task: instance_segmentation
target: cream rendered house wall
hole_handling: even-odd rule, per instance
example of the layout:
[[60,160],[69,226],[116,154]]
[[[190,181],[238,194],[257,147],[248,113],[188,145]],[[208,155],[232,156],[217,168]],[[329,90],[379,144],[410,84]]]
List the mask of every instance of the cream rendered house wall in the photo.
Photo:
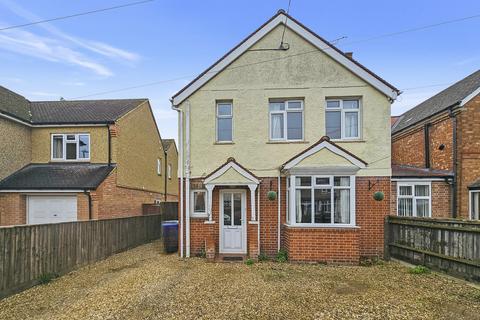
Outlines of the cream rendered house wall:
[[0,181],[31,162],[31,131],[30,127],[5,119],[0,117]]
[[[188,100],[191,106],[190,113],[191,177],[203,177],[225,162],[228,157],[233,157],[241,164],[258,176],[276,176],[280,165],[317,141],[325,134],[325,101],[327,97],[361,97],[362,139],[354,142],[335,142],[339,145],[369,163],[368,167],[360,170],[356,175],[365,176],[387,176],[391,175],[390,162],[390,104],[387,97],[319,50],[308,54],[316,48],[288,28],[284,39],[291,45],[288,51],[247,51],[228,67],[196,92],[180,105],[184,111]],[[269,118],[268,103],[271,98],[304,98],[304,141],[293,143],[269,142]],[[217,100],[233,100],[233,144],[215,144],[216,104]],[[278,48],[283,29],[280,25],[255,44],[252,49],[269,48]],[[258,62],[274,59],[264,63]],[[293,55],[297,56],[281,59]]]

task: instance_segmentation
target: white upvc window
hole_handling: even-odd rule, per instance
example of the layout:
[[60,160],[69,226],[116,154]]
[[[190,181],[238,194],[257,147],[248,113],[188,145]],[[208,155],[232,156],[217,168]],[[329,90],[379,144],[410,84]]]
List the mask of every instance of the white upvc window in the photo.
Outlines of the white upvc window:
[[158,158],[157,161],[157,175],[161,175],[162,173],[162,160]]
[[271,100],[269,103],[269,136],[271,141],[302,141],[304,138],[304,104],[303,100]]
[[191,203],[191,216],[201,217],[205,217],[207,216],[206,207],[207,199],[207,195],[206,190],[202,189],[198,189],[200,190],[192,190],[190,199]]
[[54,161],[90,161],[90,135],[85,133],[80,134],[51,134],[51,159]]
[[397,182],[397,216],[418,217],[431,217],[431,182]]
[[360,139],[361,133],[361,116],[360,112],[361,108],[361,101],[357,98],[350,98],[346,99],[326,99],[326,108],[325,121],[326,135],[330,137],[333,140],[339,140]]
[[337,227],[351,227],[355,226],[355,176],[311,176],[303,175],[301,176],[290,176],[289,193],[289,207],[290,213],[289,224],[296,226],[303,226],[307,227],[314,226]]
[[470,190],[469,193],[469,200],[470,206],[469,204],[470,215],[470,219],[475,220],[480,220],[480,190]]
[[224,142],[233,142],[233,106],[232,102],[217,102],[216,109],[216,141],[221,143]]
[[168,179],[171,179],[172,177],[172,165],[170,164],[168,164],[167,171]]

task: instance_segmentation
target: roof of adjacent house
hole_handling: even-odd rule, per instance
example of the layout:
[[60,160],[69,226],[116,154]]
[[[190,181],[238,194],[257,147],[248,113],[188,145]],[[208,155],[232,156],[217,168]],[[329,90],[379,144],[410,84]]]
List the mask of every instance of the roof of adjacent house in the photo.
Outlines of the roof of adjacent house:
[[165,151],[169,149],[169,148],[172,144],[175,145],[175,140],[173,139],[162,139],[162,144]]
[[395,178],[446,178],[453,177],[453,172],[446,170],[440,170],[428,168],[422,168],[404,165],[392,165],[392,177]]
[[116,167],[107,165],[93,164],[81,164],[60,163],[56,164],[31,164],[17,171],[0,182],[0,190],[56,190],[61,189],[65,190],[74,189],[96,189],[100,184],[110,173]]
[[315,33],[311,30],[289,15],[283,10],[279,10],[276,14],[238,44],[179,91],[172,97],[173,104],[178,105],[228,66],[253,45],[267,33],[277,26],[282,24],[296,32],[326,54],[388,96],[393,100],[401,93],[398,89],[346,54],[329,42]]
[[0,86],[0,113],[34,125],[51,124],[96,124],[111,123],[117,120],[124,115],[149,99],[119,99],[97,100],[82,100],[40,101],[29,101],[24,97],[10,90]]
[[450,107],[466,103],[470,99],[472,94],[480,94],[480,70],[478,70],[473,73],[418,105],[403,114],[400,120],[397,121],[392,129],[392,134],[397,133],[427,118],[446,110]]
[[0,85],[0,112],[18,119],[24,121],[30,121],[31,117],[30,108],[30,103],[27,99],[20,95]]

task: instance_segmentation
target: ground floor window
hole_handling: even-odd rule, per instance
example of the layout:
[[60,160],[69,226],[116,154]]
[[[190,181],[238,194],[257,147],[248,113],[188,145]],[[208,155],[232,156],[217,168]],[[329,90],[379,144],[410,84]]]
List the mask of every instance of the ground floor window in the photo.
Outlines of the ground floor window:
[[422,217],[431,217],[431,184],[423,182],[402,182],[397,185],[397,216]]
[[295,225],[355,225],[354,217],[355,195],[354,189],[355,181],[354,176],[294,176],[290,178],[290,205],[291,215],[289,222]]
[[203,217],[207,215],[206,208],[206,190],[192,190],[191,193],[191,206],[192,210],[191,214],[192,216]]
[[470,218],[474,220],[479,220],[480,218],[480,190],[476,190],[474,191],[470,191]]

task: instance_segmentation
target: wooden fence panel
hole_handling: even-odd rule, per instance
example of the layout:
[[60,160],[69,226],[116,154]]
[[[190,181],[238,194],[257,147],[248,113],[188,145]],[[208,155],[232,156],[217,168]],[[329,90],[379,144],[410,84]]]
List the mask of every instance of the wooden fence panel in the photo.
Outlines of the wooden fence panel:
[[480,282],[480,221],[464,221],[448,219],[415,218],[390,216],[386,218],[385,229],[386,257],[392,257],[416,264],[420,264],[474,281]]
[[111,255],[157,239],[161,238],[161,224],[163,215],[146,215],[141,216],[122,218],[39,225],[27,225],[8,227],[0,227],[0,298],[7,296],[25,289],[38,283],[41,276],[50,275],[61,275],[80,267],[103,259]]

